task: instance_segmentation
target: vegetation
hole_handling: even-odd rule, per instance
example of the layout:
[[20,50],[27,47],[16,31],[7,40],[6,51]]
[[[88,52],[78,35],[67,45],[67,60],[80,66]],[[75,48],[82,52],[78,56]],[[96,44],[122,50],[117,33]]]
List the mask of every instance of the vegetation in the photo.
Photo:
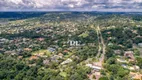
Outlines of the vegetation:
[[135,77],[130,74],[135,73],[136,75],[141,74],[142,68],[142,49],[140,44],[142,43],[142,16],[138,14],[118,13],[106,13],[84,12],[65,12],[53,13],[55,12],[49,13],[44,12],[32,13],[33,12],[25,13],[20,13],[0,13],[0,74],[0,79],[3,80],[87,80],[91,79],[106,80],[130,80]]

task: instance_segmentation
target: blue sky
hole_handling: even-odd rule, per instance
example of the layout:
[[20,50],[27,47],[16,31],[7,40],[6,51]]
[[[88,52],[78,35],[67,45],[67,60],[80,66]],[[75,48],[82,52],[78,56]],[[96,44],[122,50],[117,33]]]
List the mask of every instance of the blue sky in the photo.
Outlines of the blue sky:
[[0,0],[0,11],[106,11],[121,12],[119,11],[124,12],[142,12],[142,0]]

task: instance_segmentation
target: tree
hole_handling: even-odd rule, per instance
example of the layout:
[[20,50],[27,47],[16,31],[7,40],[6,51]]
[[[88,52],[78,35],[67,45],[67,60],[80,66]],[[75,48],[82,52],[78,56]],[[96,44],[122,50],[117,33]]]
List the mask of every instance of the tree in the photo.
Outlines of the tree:
[[124,69],[122,67],[120,68],[119,69],[117,73],[118,76],[122,78],[129,74],[129,71]]
[[107,64],[111,64],[109,65],[114,64],[116,63],[116,59],[111,57],[111,59],[110,57],[107,61]]
[[134,52],[136,56],[140,56],[140,51],[138,49],[134,49]]
[[106,50],[106,54],[104,55],[108,58],[107,59],[113,56],[114,52],[112,49],[108,48]]
[[140,57],[135,58],[137,59],[137,64],[142,70],[142,58]]
[[96,79],[96,77],[97,76],[93,75],[93,79]]
[[24,64],[22,63],[17,63],[15,66],[17,70],[22,70],[24,68]]
[[104,77],[99,78],[99,80],[109,80],[108,77],[102,76]]
[[111,72],[113,73],[111,74],[117,74],[118,70],[120,66],[116,64],[113,64],[107,67],[107,69]]
[[76,73],[72,75],[71,74],[70,80],[83,80],[85,78],[82,78],[80,74]]

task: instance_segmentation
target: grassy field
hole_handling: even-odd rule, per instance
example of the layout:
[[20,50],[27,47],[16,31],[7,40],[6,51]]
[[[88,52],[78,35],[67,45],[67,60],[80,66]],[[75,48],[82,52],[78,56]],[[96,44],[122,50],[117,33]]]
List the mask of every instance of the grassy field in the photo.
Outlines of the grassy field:
[[50,56],[51,54],[51,52],[47,50],[39,50],[34,52],[33,51],[32,55],[39,54],[37,55],[44,56],[42,55]]

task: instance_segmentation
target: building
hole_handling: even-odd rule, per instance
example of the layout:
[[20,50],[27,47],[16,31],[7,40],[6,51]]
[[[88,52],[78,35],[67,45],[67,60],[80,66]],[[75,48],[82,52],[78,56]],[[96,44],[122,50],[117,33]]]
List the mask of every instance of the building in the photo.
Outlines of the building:
[[50,58],[52,62],[58,62],[58,59],[61,59],[62,57],[63,56],[55,55]]
[[11,55],[16,55],[16,52],[14,51],[7,51],[3,53]]
[[101,73],[99,72],[93,72],[87,75],[90,80],[99,80],[100,76],[101,78]]
[[64,61],[61,63],[62,65],[72,62],[72,59],[69,58],[65,61]]
[[30,48],[24,48],[24,51],[32,51],[32,49]]
[[111,43],[108,43],[108,46],[113,46],[115,44]]
[[135,71],[139,71],[140,69],[140,67],[136,65],[129,67],[130,70]]
[[94,71],[100,72],[99,71],[103,68],[100,66],[91,64],[87,64],[85,65],[91,68],[95,70]]
[[127,51],[124,53],[124,57],[129,58],[133,60],[135,60],[135,58],[133,54],[135,53],[132,51]]
[[121,65],[122,67],[127,69],[128,67],[128,65],[124,64]]
[[118,57],[117,61],[121,63],[129,63],[124,59],[119,59]]
[[61,53],[60,53],[57,55],[61,58],[63,58],[64,55]]
[[33,55],[33,56],[30,57],[29,60],[35,60],[39,59],[38,56]]
[[142,48],[142,43],[138,43],[138,46]]
[[49,64],[49,60],[45,59],[47,60],[43,60],[43,64],[48,65]]
[[46,39],[42,38],[37,38],[38,41],[44,41]]
[[138,73],[130,72],[130,76],[132,79],[133,80],[142,80],[142,74]]
[[56,49],[54,48],[48,48],[48,52],[49,51],[52,53],[56,51]]
[[122,51],[120,50],[114,50],[114,53],[118,55],[120,55]]

